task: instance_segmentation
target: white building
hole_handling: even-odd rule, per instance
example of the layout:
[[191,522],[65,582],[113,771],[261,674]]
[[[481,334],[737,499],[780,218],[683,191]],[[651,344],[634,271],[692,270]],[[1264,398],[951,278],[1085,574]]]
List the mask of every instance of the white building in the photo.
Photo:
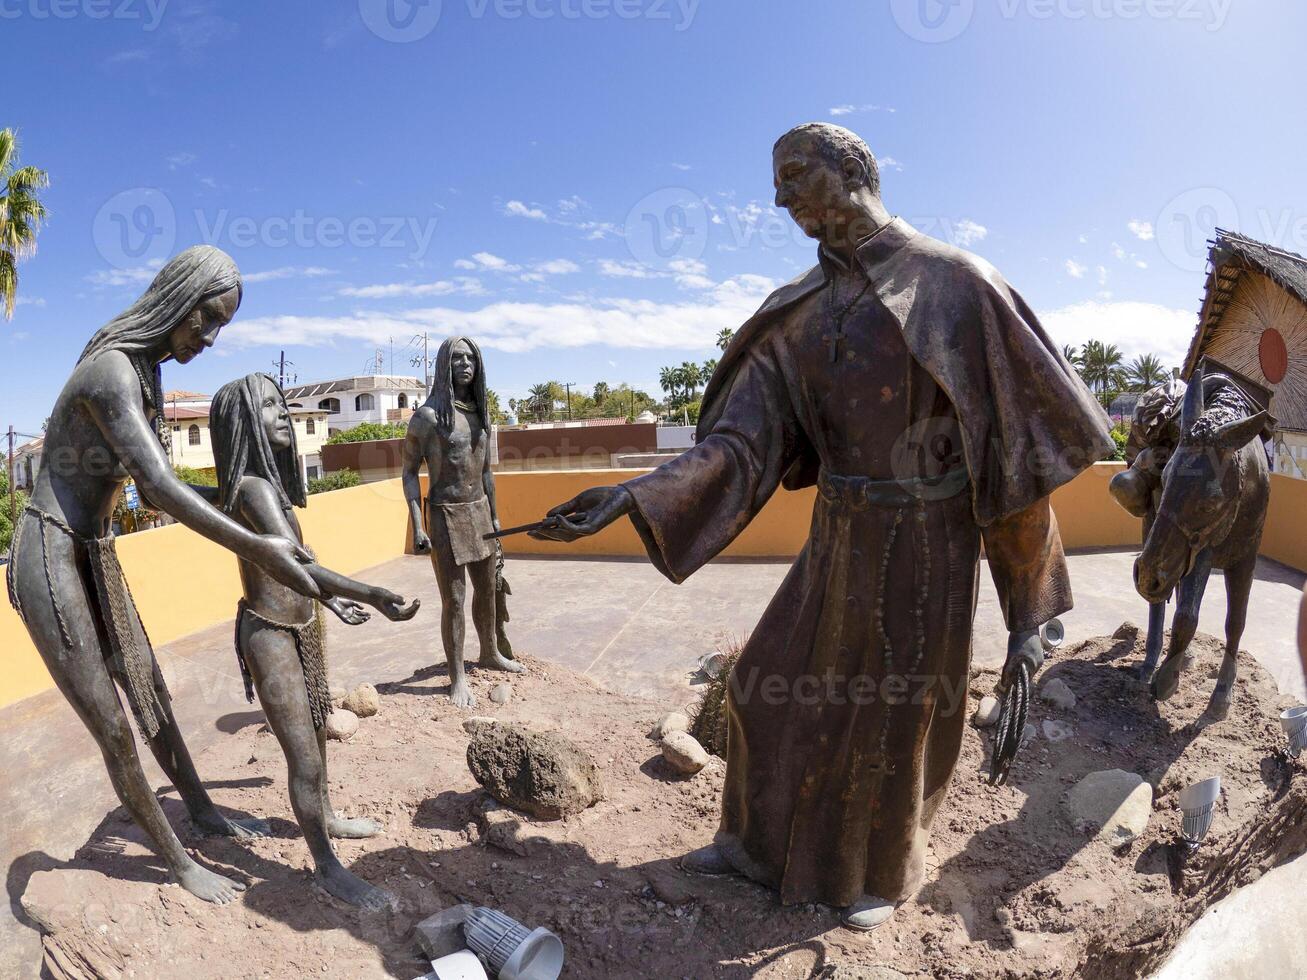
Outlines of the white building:
[[299,409],[316,409],[327,413],[328,435],[349,430],[363,423],[405,422],[426,397],[425,389],[417,378],[407,376],[376,375],[353,377],[293,386],[286,389],[285,394],[292,411]]
[[[200,470],[215,470],[216,466],[209,426],[210,406],[206,404],[193,403],[188,405],[165,404],[165,418],[171,426],[170,460],[174,466],[185,466]],[[321,449],[328,435],[327,412],[320,410],[291,407],[291,413],[302,472],[306,479],[314,479],[323,475]]]

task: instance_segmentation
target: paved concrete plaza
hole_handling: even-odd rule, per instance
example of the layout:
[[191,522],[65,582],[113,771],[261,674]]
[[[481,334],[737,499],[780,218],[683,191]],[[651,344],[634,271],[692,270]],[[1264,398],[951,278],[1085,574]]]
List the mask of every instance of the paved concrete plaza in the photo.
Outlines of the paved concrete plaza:
[[[750,631],[790,566],[788,562],[724,562],[708,565],[683,586],[671,585],[643,561],[522,559],[510,561],[508,573],[513,588],[511,638],[519,651],[581,670],[609,688],[675,705],[691,704],[696,696],[688,681],[699,657],[730,637]],[[36,931],[21,922],[20,898],[31,874],[69,858],[116,803],[96,747],[58,692],[50,691],[0,711],[1,814],[0,864],[6,868],[10,910],[0,918],[0,976],[32,976],[40,955]],[[394,624],[378,619],[352,630],[330,617],[329,655],[335,680],[345,683],[407,683],[441,697],[445,692],[444,673],[415,681],[414,672],[443,659],[439,641],[439,598],[427,559],[400,558],[358,576],[423,600],[424,609],[411,624]],[[227,622],[165,646],[158,653],[192,752],[262,717],[256,705],[246,704],[233,649],[231,626]],[[1293,640],[1302,575],[1265,560],[1259,567],[1244,644],[1275,677],[1283,691],[1307,701]],[[1125,619],[1146,623],[1147,609],[1131,588],[1132,551],[1101,551],[1073,555],[1070,560],[1078,607],[1064,618],[1069,640],[1112,632]],[[978,663],[998,666],[1004,655],[1006,636],[989,576],[983,571],[974,650]],[[1200,629],[1223,635],[1224,587],[1218,573],[1209,588]],[[147,771],[155,785],[166,782],[150,758]],[[231,773],[203,772],[202,776],[220,785]],[[569,707],[559,704],[561,722]]]

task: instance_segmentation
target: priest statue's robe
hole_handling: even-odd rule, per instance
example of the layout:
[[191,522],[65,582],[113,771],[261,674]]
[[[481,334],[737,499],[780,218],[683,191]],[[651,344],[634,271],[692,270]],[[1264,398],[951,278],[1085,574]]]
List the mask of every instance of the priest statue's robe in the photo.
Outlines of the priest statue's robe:
[[808,542],[748,640],[730,678],[726,783],[717,842],[736,869],[780,891],[782,901],[846,906],[865,894],[902,901],[921,886],[929,830],[952,777],[964,730],[972,629],[982,540],[1009,631],[1034,629],[1073,606],[1067,568],[1048,494],[1113,449],[1107,417],[1016,292],[983,260],[923,235],[898,218],[861,244],[851,265],[822,248],[818,266],[772,295],[734,337],[705,392],[695,448],[626,485],[635,503],[631,516],[656,567],[678,584],[727,547],[780,488],[818,487]]

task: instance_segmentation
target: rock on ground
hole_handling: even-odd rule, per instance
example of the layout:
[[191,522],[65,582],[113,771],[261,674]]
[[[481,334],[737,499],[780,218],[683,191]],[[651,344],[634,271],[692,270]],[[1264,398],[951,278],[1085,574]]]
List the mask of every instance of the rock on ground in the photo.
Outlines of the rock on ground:
[[603,797],[603,785],[597,766],[584,750],[560,735],[532,731],[516,724],[502,723],[491,726],[480,726],[473,732],[467,751],[467,764],[474,778],[499,802],[542,819],[555,819],[581,812]]
[[674,732],[688,732],[690,727],[690,721],[686,713],[682,711],[673,711],[663,716],[651,732],[651,737],[657,740],[663,740],[670,734]]
[[709,754],[694,737],[683,731],[672,731],[662,740],[662,754],[669,764],[680,773],[692,776],[702,770],[709,760]]
[[992,695],[988,695],[982,698],[973,716],[972,723],[976,728],[988,728],[996,724],[1001,713],[1001,705],[998,699]]
[[373,685],[365,683],[354,689],[342,699],[341,707],[353,713],[360,718],[372,717],[380,711],[380,700],[378,692]]
[[1152,811],[1153,787],[1137,774],[1114,769],[1091,773],[1081,779],[1065,796],[1065,810],[1073,825],[1079,830],[1091,829],[1099,831],[1097,836],[1115,848],[1128,845],[1144,832]]
[[339,741],[347,741],[355,735],[359,728],[359,718],[353,712],[343,708],[336,708],[327,718],[325,724],[325,731],[328,739]]
[[469,904],[459,904],[443,910],[425,919],[415,927],[415,939],[428,960],[435,960],[467,948],[463,929],[467,916],[473,907]]
[[492,702],[496,704],[503,705],[508,703],[512,696],[513,689],[511,683],[503,682],[496,685],[491,691],[489,697]]
[[1061,678],[1052,678],[1043,684],[1039,692],[1040,698],[1044,701],[1064,710],[1069,710],[1074,708],[1076,704],[1076,695],[1068,685]]

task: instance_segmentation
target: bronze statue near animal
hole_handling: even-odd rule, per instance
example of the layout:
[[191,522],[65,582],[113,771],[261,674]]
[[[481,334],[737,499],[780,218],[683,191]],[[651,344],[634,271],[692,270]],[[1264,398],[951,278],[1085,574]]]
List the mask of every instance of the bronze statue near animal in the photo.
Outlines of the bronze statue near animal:
[[1186,651],[1196,631],[1203,595],[1213,568],[1224,570],[1227,594],[1226,649],[1208,711],[1216,720],[1228,717],[1237,675],[1237,653],[1247,617],[1247,610],[1270,493],[1268,454],[1263,440],[1276,424],[1255,386],[1209,359],[1198,371],[1186,391],[1181,414],[1179,442],[1162,471],[1160,497],[1135,568],[1135,588],[1154,606],[1177,592],[1177,607],[1165,658],[1151,681],[1151,692],[1158,701],[1174,696],[1186,664]]

